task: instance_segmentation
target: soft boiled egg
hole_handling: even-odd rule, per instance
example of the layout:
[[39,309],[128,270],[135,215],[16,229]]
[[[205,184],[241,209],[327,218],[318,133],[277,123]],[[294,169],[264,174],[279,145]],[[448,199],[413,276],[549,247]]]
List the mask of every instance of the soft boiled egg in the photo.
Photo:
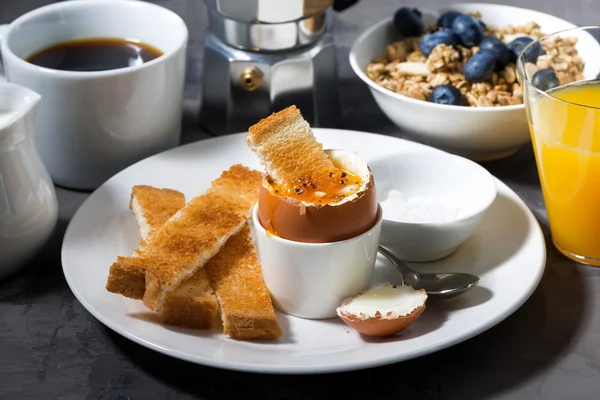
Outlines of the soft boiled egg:
[[348,325],[362,334],[372,336],[389,336],[397,333],[407,328],[419,318],[425,309],[427,294],[423,289],[415,291],[411,286],[393,285],[389,283],[383,283],[367,289],[355,296],[344,299],[341,305],[336,310],[339,317]]
[[278,185],[266,175],[259,192],[258,209],[259,219],[263,227],[272,234],[288,240],[313,243],[325,243],[349,239],[360,235],[373,227],[378,217],[378,206],[373,175],[367,163],[355,152],[347,150],[324,150],[339,171],[330,173],[318,181],[309,182],[303,179],[290,185],[285,186]]

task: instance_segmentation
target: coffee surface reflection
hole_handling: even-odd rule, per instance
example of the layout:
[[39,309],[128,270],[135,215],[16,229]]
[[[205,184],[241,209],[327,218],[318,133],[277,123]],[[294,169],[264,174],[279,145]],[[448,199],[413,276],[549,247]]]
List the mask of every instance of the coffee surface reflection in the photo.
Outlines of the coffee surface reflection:
[[86,38],[57,43],[33,54],[26,58],[28,62],[42,67],[67,71],[100,71],[116,69],[140,65],[164,55],[162,51],[148,44],[129,39],[117,38]]

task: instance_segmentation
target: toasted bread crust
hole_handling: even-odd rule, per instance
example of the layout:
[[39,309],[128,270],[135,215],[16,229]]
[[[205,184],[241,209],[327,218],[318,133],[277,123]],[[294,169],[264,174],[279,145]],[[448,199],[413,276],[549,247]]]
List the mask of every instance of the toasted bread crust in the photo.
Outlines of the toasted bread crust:
[[212,328],[215,324],[218,314],[219,308],[218,303],[212,289],[205,269],[202,268],[198,270],[175,290],[166,297],[160,316],[162,321],[167,324],[182,326],[198,329]]
[[213,257],[205,266],[220,305],[224,331],[225,334],[233,338],[245,340],[257,338],[264,339],[275,339],[282,336],[282,332],[276,317],[269,292],[262,278],[262,271],[255,248],[251,238],[249,226],[246,224],[240,232],[230,238],[220,252]]
[[246,221],[255,202],[250,199],[250,193],[255,192],[254,200],[257,196],[261,173],[236,164],[216,179],[205,193],[193,199],[151,237],[146,246],[140,249],[140,257],[152,260],[146,269],[146,290],[143,300],[148,307],[161,312],[161,306],[165,296],[177,287],[180,282],[191,276],[219,251],[229,237],[238,232]]
[[117,260],[110,268],[106,286],[106,290],[112,293],[119,294],[132,299],[142,299],[146,290],[145,279],[145,270],[143,265],[135,263],[135,259],[130,262],[120,262]]
[[136,222],[140,232],[141,239],[145,241],[152,233],[157,231],[164,223],[185,205],[185,196],[180,192],[172,189],[164,188],[157,188],[146,185],[137,185],[132,188],[130,203],[130,209],[135,213],[139,210],[140,215],[136,215]]
[[205,268],[200,268],[187,279],[166,296],[164,304],[159,315],[164,323],[175,325],[185,326],[198,329],[209,328],[213,327],[218,316],[219,306]]
[[251,150],[256,153],[261,163],[265,167],[266,173],[278,183],[287,186],[296,185],[300,180],[304,181],[308,180],[318,182],[328,179],[330,172],[338,174],[339,170],[324,151],[322,144],[317,141],[313,134],[307,121],[304,120],[299,110],[293,105],[261,120],[250,128],[246,137],[246,141]]
[[292,105],[284,109],[274,113],[267,117],[262,119],[258,122],[250,127],[246,136],[246,144],[252,149],[264,145],[271,137],[277,131],[282,127],[299,118],[302,118],[300,110],[294,105]]
[[[251,201],[251,192],[255,192],[254,198],[257,197],[262,174],[241,165],[235,165],[215,180],[209,189],[189,202],[160,228],[146,240],[143,247],[137,252],[138,257],[119,257],[110,270],[128,270],[132,264],[145,271],[145,290],[142,298],[146,307],[160,312],[166,296],[174,290],[183,281],[193,275],[196,270],[204,265],[213,255],[217,253],[229,237],[238,232],[246,222],[255,201]],[[113,292],[119,288],[112,286]]]
[[[133,187],[130,199],[130,209],[133,213],[141,238],[139,246],[144,246],[149,236],[160,228],[165,222],[185,205],[185,196],[180,192],[170,189],[161,189],[146,185],[138,185]],[[146,271],[142,265],[134,261],[130,262],[115,263],[110,270],[106,288],[110,292],[120,294],[126,297],[136,299],[142,299],[145,292]]]
[[[169,294],[165,298],[160,314],[161,320],[165,323],[199,329],[212,328],[219,313],[219,305],[213,291],[213,284],[220,302],[224,333],[233,338],[242,340],[255,339],[275,339],[282,336],[282,332],[274,312],[270,296],[262,278],[262,272],[250,233],[249,227],[246,223],[239,232],[230,238],[216,256],[212,257],[203,268],[199,269]],[[159,257],[119,257],[111,269],[107,285],[109,291],[141,300],[146,292],[156,292],[160,290],[151,279],[146,283],[146,270],[150,265],[159,266],[169,262]],[[148,223],[137,218],[152,219],[154,222],[146,238],[151,237],[159,228],[160,222],[164,223],[186,203],[182,193],[174,191],[166,193],[161,189],[140,185],[132,193],[132,200],[137,200],[140,213],[135,214],[138,227]],[[257,187],[259,181],[253,177],[249,182],[244,171],[234,167],[227,172],[228,181],[216,180],[210,188],[219,191],[232,191],[228,182],[236,181],[236,190],[231,194],[252,203],[257,202]],[[164,200],[168,197],[172,203],[168,204],[153,200],[157,197]]]

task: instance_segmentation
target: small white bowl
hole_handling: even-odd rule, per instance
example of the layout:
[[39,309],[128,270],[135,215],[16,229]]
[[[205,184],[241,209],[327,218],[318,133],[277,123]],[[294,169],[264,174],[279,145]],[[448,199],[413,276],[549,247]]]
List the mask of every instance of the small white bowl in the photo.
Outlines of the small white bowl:
[[[480,165],[461,157],[442,152],[437,153],[413,153],[384,158],[370,162],[377,186],[377,196],[383,210],[383,220],[380,244],[387,248],[399,258],[406,261],[419,262],[433,261],[450,255],[466,240],[472,235],[481,222],[485,213],[496,198],[497,191],[496,182],[492,175]],[[446,204],[453,208],[458,208],[458,212],[453,212],[452,219],[441,222],[402,222],[392,217],[407,221],[406,215],[396,215],[398,210],[387,208],[388,203],[383,203],[387,198],[390,190],[397,190],[409,199],[418,196],[426,200],[435,198],[438,203]]]
[[[479,161],[503,158],[515,152],[524,144],[528,142],[530,138],[524,105],[493,107],[469,107],[442,105],[410,98],[381,87],[369,78],[365,72],[367,65],[375,58],[385,54],[385,46],[401,38],[393,26],[393,18],[389,18],[373,26],[360,35],[352,44],[349,58],[352,69],[368,86],[378,105],[390,120],[418,141]],[[575,25],[556,17],[532,10],[509,6],[490,4],[469,3],[445,6],[435,10],[421,9],[426,27],[435,23],[440,15],[447,11],[454,10],[466,13],[479,11],[485,24],[501,28],[508,25],[518,25],[533,21],[537,22],[545,34],[575,27]]]

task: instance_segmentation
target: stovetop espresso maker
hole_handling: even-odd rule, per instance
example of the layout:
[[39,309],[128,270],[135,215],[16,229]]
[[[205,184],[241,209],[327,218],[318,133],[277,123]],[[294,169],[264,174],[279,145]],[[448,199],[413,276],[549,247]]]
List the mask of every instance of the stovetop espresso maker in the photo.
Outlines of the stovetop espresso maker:
[[304,117],[313,127],[332,127],[338,123],[340,115],[337,85],[337,68],[334,42],[330,28],[331,10],[340,11],[354,4],[357,0],[205,0],[209,14],[209,25],[205,37],[205,45],[200,116],[200,125],[214,135],[245,131],[260,119],[293,104],[299,107]]

